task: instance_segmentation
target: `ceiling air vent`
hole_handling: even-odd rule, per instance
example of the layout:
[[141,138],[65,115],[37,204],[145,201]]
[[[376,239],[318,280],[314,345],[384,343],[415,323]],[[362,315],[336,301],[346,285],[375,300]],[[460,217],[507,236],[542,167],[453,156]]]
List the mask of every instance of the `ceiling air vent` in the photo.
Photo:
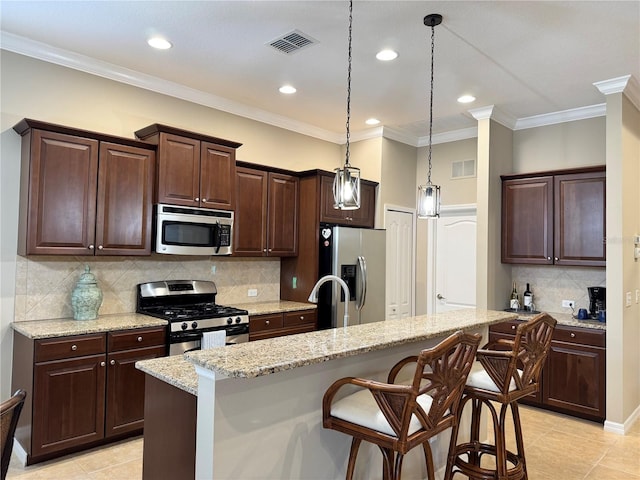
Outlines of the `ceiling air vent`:
[[302,49],[315,44],[317,41],[311,37],[297,30],[295,30],[274,40],[267,44],[281,52],[287,54],[292,54]]

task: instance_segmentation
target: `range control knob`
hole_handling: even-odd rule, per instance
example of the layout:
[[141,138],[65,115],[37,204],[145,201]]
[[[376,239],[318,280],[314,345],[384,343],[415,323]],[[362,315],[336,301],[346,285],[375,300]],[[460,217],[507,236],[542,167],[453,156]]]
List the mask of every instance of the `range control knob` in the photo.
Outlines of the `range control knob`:
[[196,329],[198,326],[198,324],[195,320],[191,325],[192,329]]
[[236,317],[235,321],[237,324],[241,323],[241,319],[238,315],[238,317]]
[[188,328],[188,324],[185,322],[184,321],[181,325],[182,330],[186,330]]
[[233,321],[231,317],[229,317],[228,319],[227,317],[226,323],[230,325],[234,322]]

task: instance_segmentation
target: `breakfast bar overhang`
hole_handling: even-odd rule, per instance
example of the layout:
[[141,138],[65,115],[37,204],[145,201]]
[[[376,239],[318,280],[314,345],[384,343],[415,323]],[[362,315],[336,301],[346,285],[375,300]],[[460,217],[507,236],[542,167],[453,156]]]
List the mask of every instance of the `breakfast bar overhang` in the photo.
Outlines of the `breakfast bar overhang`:
[[[196,479],[336,479],[344,476],[350,444],[349,437],[322,428],[322,397],[327,387],[339,377],[354,376],[385,381],[389,368],[401,359],[435,345],[457,330],[486,334],[489,324],[515,319],[516,314],[487,310],[465,309],[442,313],[320,331],[187,353],[185,358],[194,364],[198,375],[196,453]],[[364,443],[356,468],[356,478],[380,478],[382,473],[379,452]],[[411,478],[424,478],[424,462],[421,450],[417,449],[407,455],[403,471]],[[431,440],[436,470],[444,466],[450,432],[444,432]]]

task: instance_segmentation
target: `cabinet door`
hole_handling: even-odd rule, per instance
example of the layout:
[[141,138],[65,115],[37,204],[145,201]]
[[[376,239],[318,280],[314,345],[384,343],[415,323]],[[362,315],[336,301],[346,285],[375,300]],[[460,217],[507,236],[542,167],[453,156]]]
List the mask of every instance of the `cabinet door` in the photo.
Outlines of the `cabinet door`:
[[233,255],[238,256],[263,256],[267,254],[267,203],[268,177],[267,172],[239,167],[236,170],[236,213],[234,223],[234,236]]
[[372,228],[374,227],[375,219],[375,211],[376,189],[375,185],[366,184],[361,182],[361,206],[358,210],[344,211],[350,225],[361,227]]
[[606,350],[601,348],[553,340],[544,369],[543,398],[545,405],[590,418],[601,420],[605,419],[605,362]]
[[152,198],[155,160],[155,151],[103,142],[100,145],[100,157],[98,175],[98,187],[96,225],[96,255],[151,255],[152,207]]
[[199,206],[200,165],[200,141],[190,138],[161,132],[158,148],[158,171],[157,202],[185,206]]
[[267,247],[269,256],[296,256],[298,251],[298,216],[299,194],[299,178],[283,174],[269,173],[268,178],[268,238]]
[[55,133],[34,129],[31,134],[30,163],[28,186],[28,213],[23,221],[27,221],[26,236],[26,254],[57,254],[80,255],[93,254],[93,250],[88,248],[94,244],[95,225],[96,185],[98,162],[98,141],[69,135]]
[[606,217],[605,213],[606,203],[606,172],[593,172],[591,173],[560,175],[554,177],[554,185],[555,207],[554,243],[555,263],[561,265],[606,266]]
[[235,149],[229,148],[211,143],[206,142],[202,142],[201,147],[200,178],[200,206],[208,208],[215,208],[231,210],[235,209]]
[[333,188],[334,177],[330,176],[322,175],[320,179],[320,222],[322,222],[345,225],[346,224],[345,211],[333,207],[334,203]]
[[553,264],[553,177],[548,176],[529,179],[503,181],[502,198],[502,263],[531,264]]
[[142,429],[144,424],[144,407],[145,373],[135,368],[135,362],[142,360],[165,356],[165,346],[158,346],[117,352],[108,354],[107,385],[107,404],[105,422],[105,436],[107,437]]
[[33,416],[32,456],[44,455],[102,439],[104,435],[105,391],[105,366],[106,356],[102,354],[66,360],[38,363],[34,367]]

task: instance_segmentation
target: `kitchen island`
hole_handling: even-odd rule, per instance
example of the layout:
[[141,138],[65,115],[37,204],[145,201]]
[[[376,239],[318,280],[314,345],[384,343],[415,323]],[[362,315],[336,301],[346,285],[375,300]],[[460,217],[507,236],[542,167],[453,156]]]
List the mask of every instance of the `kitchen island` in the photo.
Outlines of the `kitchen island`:
[[[322,428],[321,402],[326,388],[337,379],[348,375],[384,380],[391,366],[401,359],[433,346],[458,329],[486,334],[488,325],[517,318],[513,313],[470,309],[314,332],[189,353],[184,358],[172,358],[137,363],[138,367],[165,385],[171,383],[174,369],[181,370],[171,385],[185,393],[195,385],[183,375],[186,361],[194,365],[198,375],[197,390],[196,475],[197,479],[224,479],[251,478],[274,479],[333,479],[344,477],[351,437]],[[378,450],[364,444],[358,458],[357,475],[361,478],[381,478],[381,464]],[[407,455],[403,473],[410,478],[424,478],[423,454],[419,448]],[[449,432],[444,432],[431,442],[437,469],[443,467],[448,443]],[[145,429],[145,447],[154,440]],[[147,396],[148,403],[154,403],[154,397]],[[171,430],[167,428],[165,435],[172,436]]]

